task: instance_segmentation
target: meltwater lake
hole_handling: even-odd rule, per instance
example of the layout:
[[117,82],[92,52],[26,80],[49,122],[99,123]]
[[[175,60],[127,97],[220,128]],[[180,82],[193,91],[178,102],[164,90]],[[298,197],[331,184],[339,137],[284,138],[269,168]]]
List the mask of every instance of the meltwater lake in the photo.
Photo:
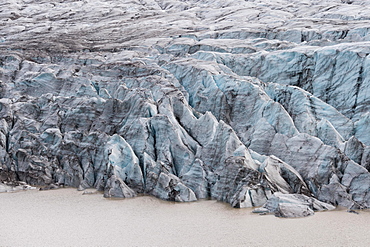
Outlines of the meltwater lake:
[[370,246],[370,211],[362,211],[358,214],[349,213],[344,210],[337,210],[317,213],[312,217],[290,219],[278,218],[271,215],[263,216],[251,213],[252,209],[232,209],[229,204],[208,200],[190,203],[178,203],[162,201],[153,197],[147,196],[118,200],[106,199],[100,194],[91,194],[83,195],[83,192],[68,188],[48,191],[38,191],[34,190],[11,193],[0,193],[0,199],[1,225],[0,229],[0,246]]

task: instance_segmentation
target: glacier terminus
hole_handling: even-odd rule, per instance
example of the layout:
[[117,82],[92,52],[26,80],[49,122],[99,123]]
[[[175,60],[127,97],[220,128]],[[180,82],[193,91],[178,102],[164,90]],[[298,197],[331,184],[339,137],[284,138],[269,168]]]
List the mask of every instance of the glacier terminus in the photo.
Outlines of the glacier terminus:
[[312,215],[315,211],[330,210],[340,205],[351,210],[370,208],[370,1],[310,0],[137,0],[127,1],[99,0],[9,0],[0,4],[0,192],[10,191],[38,186],[44,189],[68,186],[82,190],[93,188],[104,193],[105,197],[127,198],[145,194],[172,201],[183,202],[210,199],[226,202],[235,208],[254,207],[257,213],[272,213],[280,217],[299,217]]

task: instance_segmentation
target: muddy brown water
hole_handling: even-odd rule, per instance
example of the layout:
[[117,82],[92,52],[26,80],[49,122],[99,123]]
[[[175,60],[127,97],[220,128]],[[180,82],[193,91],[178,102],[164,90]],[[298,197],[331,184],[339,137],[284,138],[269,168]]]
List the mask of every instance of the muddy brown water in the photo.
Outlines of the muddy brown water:
[[251,209],[235,209],[224,203],[208,200],[191,203],[181,203],[165,202],[149,196],[145,196],[121,200],[112,200],[106,199],[100,194],[82,195],[82,192],[72,189],[60,189],[49,191],[28,191],[12,193],[0,193],[0,246],[370,246],[370,211],[362,211],[358,214],[349,213],[344,210],[336,210],[328,212],[320,212],[311,217],[294,219],[287,219],[277,218],[271,215],[262,216],[251,213]]

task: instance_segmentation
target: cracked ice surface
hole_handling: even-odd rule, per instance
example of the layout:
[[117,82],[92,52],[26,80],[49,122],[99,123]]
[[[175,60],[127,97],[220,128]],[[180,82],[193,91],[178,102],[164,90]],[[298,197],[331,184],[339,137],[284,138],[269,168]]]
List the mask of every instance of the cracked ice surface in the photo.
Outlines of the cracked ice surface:
[[[329,209],[328,204],[357,208],[370,208],[370,69],[369,65],[370,43],[370,1],[354,1],[351,5],[334,0],[320,1],[206,1],[160,1],[154,0],[128,1],[31,1],[13,0],[0,4],[0,155],[0,181],[6,183],[18,181],[53,188],[63,184],[83,189],[92,187],[102,191],[106,197],[131,197],[144,192],[166,200],[187,201],[210,198],[228,202],[235,207],[265,206],[265,210],[284,216],[302,216],[312,214],[313,210]],[[284,211],[276,212],[278,203]]]

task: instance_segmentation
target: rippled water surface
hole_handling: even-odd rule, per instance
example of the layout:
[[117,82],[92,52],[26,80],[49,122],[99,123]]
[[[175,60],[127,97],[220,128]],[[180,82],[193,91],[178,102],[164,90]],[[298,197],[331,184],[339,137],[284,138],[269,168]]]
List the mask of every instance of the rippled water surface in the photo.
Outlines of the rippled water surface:
[[250,209],[233,209],[227,204],[211,201],[203,201],[192,203],[179,203],[165,202],[152,197],[139,197],[131,199],[117,200],[107,200],[100,194],[84,195],[80,192],[73,189],[62,189],[50,191],[30,191],[14,193],[0,193],[0,246],[370,246],[370,211],[365,211],[357,215],[340,210],[318,213],[311,217],[295,219],[285,219],[277,218],[271,215],[263,216],[252,214]]

